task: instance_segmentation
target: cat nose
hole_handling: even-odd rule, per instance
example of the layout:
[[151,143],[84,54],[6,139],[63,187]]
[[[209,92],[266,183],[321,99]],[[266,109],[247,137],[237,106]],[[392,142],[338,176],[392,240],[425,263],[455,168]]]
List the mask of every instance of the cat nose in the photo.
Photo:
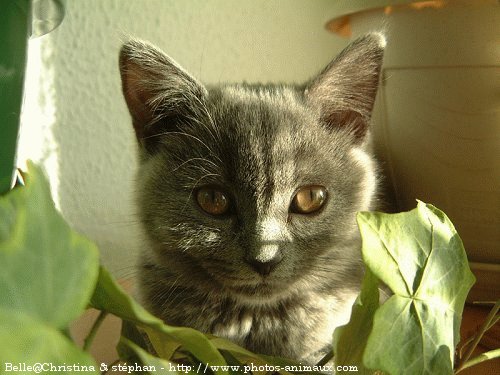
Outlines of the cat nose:
[[278,255],[271,259],[263,262],[257,259],[251,259],[247,260],[247,262],[255,271],[263,276],[266,276],[270,274],[282,260],[282,256]]
[[255,246],[250,245],[250,246],[245,256],[245,261],[258,273],[265,276],[269,275],[273,270],[281,261],[283,257],[281,250],[280,252],[279,244],[275,243],[262,243]]

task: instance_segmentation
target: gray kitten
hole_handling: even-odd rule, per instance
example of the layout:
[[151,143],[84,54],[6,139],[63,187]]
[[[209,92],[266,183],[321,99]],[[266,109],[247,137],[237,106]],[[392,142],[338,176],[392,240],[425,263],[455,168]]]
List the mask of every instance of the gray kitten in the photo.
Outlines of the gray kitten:
[[138,204],[146,240],[140,272],[140,287],[146,306],[169,324],[186,326],[227,338],[253,351],[314,363],[330,350],[333,330],[348,321],[352,304],[358,292],[363,271],[360,255],[360,239],[355,218],[357,211],[374,209],[377,180],[375,163],[367,150],[368,125],[376,94],[385,41],[380,34],[370,34],[353,42],[315,78],[304,86],[262,85],[232,85],[205,87],[165,54],[147,43],[133,40],[121,47],[120,62],[123,90],[140,147],[141,163],[138,178]]

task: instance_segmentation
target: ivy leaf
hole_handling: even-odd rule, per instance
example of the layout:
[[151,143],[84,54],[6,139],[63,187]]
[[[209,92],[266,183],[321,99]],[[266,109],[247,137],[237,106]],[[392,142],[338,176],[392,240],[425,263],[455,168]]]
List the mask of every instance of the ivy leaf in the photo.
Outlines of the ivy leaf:
[[400,374],[403,368],[405,374],[452,374],[454,349],[459,339],[459,327],[466,297],[475,280],[469,268],[462,242],[452,224],[445,214],[431,205],[418,202],[417,208],[409,212],[397,214],[361,213],[357,216],[363,242],[362,253],[366,265],[379,279],[390,287],[394,294],[375,313],[372,332],[369,337],[363,357],[365,367],[381,370],[391,374]]
[[[72,231],[54,207],[47,181],[39,168],[30,163],[25,187],[18,187],[0,198],[0,362],[5,369],[7,364],[33,366],[37,363],[41,363],[43,368],[24,368],[12,371],[22,373],[46,372],[71,373],[82,371],[96,373],[95,365],[91,357],[60,332],[66,330],[70,322],[80,315],[86,307],[96,283],[99,262],[97,248],[88,240]],[[72,365],[85,366],[79,370],[74,369]],[[49,365],[61,366],[54,370]]]
[[[151,314],[124,292],[105,269],[101,268],[96,289],[91,300],[91,305],[97,309],[109,312],[123,319],[136,324],[144,329],[146,333],[154,331],[154,340],[151,340],[153,346],[161,348],[162,344],[172,347],[172,342],[182,346],[200,360],[211,365],[225,365],[226,363],[223,357],[220,353],[205,335],[198,331],[191,328],[167,326],[162,321]],[[226,371],[219,370],[215,373],[222,374],[226,374]],[[171,358],[162,358],[167,360]]]
[[162,374],[177,375],[181,374],[181,372],[177,371],[177,364],[171,362],[154,356],[150,354],[142,348],[130,340],[122,336],[118,344],[117,348],[121,358],[134,363],[141,363],[145,372],[153,375],[158,372]]
[[23,313],[63,330],[84,311],[94,288],[98,273],[98,251],[95,245],[85,238],[72,230],[57,211],[52,201],[48,184],[41,170],[30,162],[29,173],[26,177],[26,186],[17,188],[0,198],[0,263],[2,271],[0,273],[0,308]]
[[[258,368],[260,367],[265,368],[267,364],[269,367],[274,366],[275,368],[279,366],[281,370],[275,372],[286,375],[291,373],[284,370],[285,366],[294,366],[298,367],[300,364],[299,362],[283,358],[261,355],[253,353],[226,339],[214,336],[210,336],[210,340],[225,356],[226,361],[230,358],[232,359],[232,363],[227,364],[240,365],[240,370],[243,371],[245,366],[253,366]],[[264,374],[267,372],[254,370],[253,374]],[[312,371],[309,374],[313,375],[316,373]]]
[[378,280],[369,269],[366,269],[360,293],[353,305],[350,319],[348,324],[339,327],[334,331],[333,340],[334,361],[336,366],[357,366],[357,373],[361,375],[364,374],[373,374],[373,371],[366,368],[363,364],[362,360],[368,337],[372,329],[374,315],[379,305],[379,299]]
[[[42,364],[42,373],[48,372],[62,374],[73,374],[77,371],[87,373],[98,374],[96,366],[89,354],[76,347],[70,340],[53,327],[20,312],[16,312],[8,309],[0,308],[0,355],[1,373],[8,372],[9,366],[33,366],[37,363]],[[30,374],[37,372],[37,369],[19,368],[18,370],[12,369],[15,374],[23,373]],[[75,365],[80,367],[69,367]]]

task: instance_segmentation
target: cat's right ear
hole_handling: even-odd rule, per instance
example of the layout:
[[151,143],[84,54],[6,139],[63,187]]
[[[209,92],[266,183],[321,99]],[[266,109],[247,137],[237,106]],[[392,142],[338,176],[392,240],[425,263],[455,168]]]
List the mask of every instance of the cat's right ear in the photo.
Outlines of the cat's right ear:
[[371,33],[354,41],[335,59],[306,87],[305,94],[306,99],[320,109],[322,122],[330,128],[345,128],[352,134],[355,141],[362,142],[367,132],[377,90],[382,63],[385,44],[385,37],[379,33]]
[[179,123],[184,118],[196,116],[203,104],[204,100],[207,95],[205,87],[159,49],[145,42],[137,40],[130,40],[121,47],[119,62],[123,93],[132,118],[134,129],[139,143],[149,151],[153,151],[159,139],[159,135],[174,131]]

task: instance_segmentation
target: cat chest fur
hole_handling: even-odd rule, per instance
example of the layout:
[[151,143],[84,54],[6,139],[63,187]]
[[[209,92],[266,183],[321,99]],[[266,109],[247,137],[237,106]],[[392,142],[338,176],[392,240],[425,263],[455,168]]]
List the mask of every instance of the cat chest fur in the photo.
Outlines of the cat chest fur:
[[202,306],[195,304],[186,304],[182,307],[173,308],[169,314],[168,307],[162,314],[167,322],[171,319],[181,321],[185,324],[205,332],[210,332],[214,335],[228,339],[256,353],[269,354],[286,358],[293,358],[304,363],[315,363],[325,355],[331,348],[331,334],[335,327],[348,322],[350,308],[357,293],[353,290],[347,291],[339,298],[311,293],[306,296],[295,296],[283,301],[276,301],[270,305],[261,304],[253,306],[247,302],[241,303],[230,298],[218,297],[207,298]]
[[288,358],[295,358],[308,363],[316,360],[330,348],[331,335],[326,334],[336,325],[327,323],[332,315],[327,313],[327,309],[322,309],[318,306],[293,305],[290,301],[287,306],[282,306],[271,308],[260,308],[256,309],[240,307],[238,313],[226,315],[223,319],[215,319],[212,332],[216,335],[229,339],[254,352],[273,353],[278,356]]

